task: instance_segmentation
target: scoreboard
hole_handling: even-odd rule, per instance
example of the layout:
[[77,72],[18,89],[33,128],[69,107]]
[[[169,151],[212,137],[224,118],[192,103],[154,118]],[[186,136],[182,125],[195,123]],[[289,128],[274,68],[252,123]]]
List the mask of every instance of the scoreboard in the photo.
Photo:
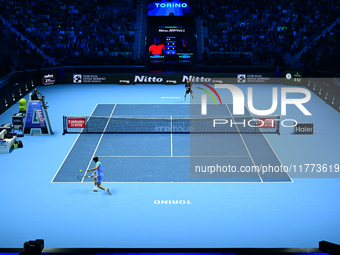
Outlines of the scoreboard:
[[[148,27],[148,33],[147,48],[150,61],[151,60],[155,60],[160,61],[161,59],[165,61],[190,61],[194,56],[196,41],[195,43],[194,29],[190,27],[182,26],[160,26],[156,27]],[[164,52],[161,54],[154,54],[150,51],[150,47],[156,43],[156,40],[158,45],[164,45]]]
[[189,69],[195,57],[196,49],[195,21],[194,8],[192,8],[192,1],[184,1],[178,0],[166,1],[161,1],[157,2],[153,1],[148,1],[148,20],[146,44],[145,51],[150,70],[157,71],[161,70],[166,71]]
[[302,80],[302,71],[290,70],[286,70],[285,73],[285,78],[288,82],[289,84],[296,85],[303,85],[301,84]]

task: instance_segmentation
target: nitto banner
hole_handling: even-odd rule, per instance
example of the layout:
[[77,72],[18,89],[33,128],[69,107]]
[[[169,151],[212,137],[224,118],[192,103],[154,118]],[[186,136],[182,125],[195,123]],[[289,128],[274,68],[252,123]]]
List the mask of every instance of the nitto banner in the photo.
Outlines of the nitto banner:
[[77,84],[168,84],[166,85],[183,84],[187,78],[191,83],[201,83],[220,84],[225,82],[232,83],[273,83],[270,76],[259,74],[238,74],[233,77],[229,77],[224,74],[209,73],[201,74],[187,74],[165,73],[155,74],[157,73],[125,74],[85,74],[75,73],[70,76],[66,77],[68,83]]

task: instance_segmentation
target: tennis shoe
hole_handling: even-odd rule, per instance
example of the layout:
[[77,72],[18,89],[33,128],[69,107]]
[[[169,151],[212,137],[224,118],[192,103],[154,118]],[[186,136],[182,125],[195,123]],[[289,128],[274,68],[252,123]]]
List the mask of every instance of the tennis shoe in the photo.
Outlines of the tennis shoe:
[[107,188],[107,192],[111,195],[112,195],[111,190],[110,192],[109,188]]
[[91,191],[96,192],[98,191],[97,188],[95,188]]
[[185,98],[182,100],[185,101],[187,99]]

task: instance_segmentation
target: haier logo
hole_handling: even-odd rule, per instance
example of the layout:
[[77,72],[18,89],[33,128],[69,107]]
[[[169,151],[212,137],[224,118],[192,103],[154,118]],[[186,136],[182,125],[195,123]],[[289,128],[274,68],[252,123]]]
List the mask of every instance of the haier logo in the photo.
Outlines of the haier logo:
[[313,134],[314,129],[313,124],[314,123],[298,123],[295,128],[295,134]]

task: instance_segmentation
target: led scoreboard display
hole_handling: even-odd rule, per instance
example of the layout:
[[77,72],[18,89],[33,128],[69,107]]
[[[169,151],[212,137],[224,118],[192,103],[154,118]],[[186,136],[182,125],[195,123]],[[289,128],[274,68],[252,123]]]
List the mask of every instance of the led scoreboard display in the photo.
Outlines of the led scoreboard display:
[[195,19],[194,12],[190,5],[193,3],[188,0],[184,1],[177,0],[167,1],[148,1],[148,19],[146,47],[145,51],[148,57],[148,61],[150,70],[172,70],[180,68],[182,70],[189,67],[194,59],[196,50],[195,23]]
[[148,27],[148,53],[150,60],[156,59],[159,60],[172,60],[170,61],[179,60],[190,60],[194,56],[195,48],[195,40],[193,28],[189,27],[179,26],[161,26],[157,27]]
[[285,79],[291,83],[292,84],[301,83],[302,81],[302,73],[301,71],[287,70],[285,72]]
[[176,36],[169,36],[167,37],[166,38],[166,47],[165,54],[168,55],[173,55],[177,53],[176,48],[177,50],[176,45]]

